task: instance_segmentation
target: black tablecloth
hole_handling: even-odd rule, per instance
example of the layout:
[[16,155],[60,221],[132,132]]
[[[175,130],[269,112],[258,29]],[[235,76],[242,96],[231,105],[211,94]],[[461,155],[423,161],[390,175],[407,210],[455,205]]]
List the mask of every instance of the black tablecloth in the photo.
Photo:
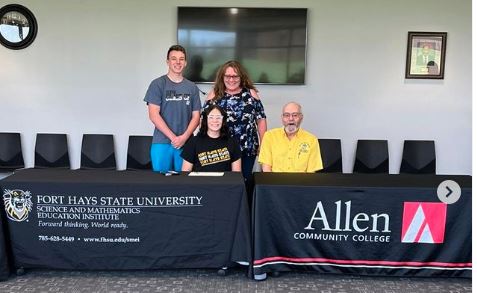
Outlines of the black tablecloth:
[[6,225],[4,217],[0,216],[0,281],[7,280],[10,274],[9,261],[8,257],[7,256],[7,244],[8,242],[6,238],[5,240],[5,228],[4,226]]
[[8,199],[4,211],[8,219],[8,227],[15,267],[39,267],[69,269],[144,269],[167,268],[217,268],[229,265],[235,261],[251,261],[250,227],[249,214],[243,181],[239,173],[227,173],[221,177],[191,177],[184,174],[167,177],[158,173],[135,171],[24,169],[0,182],[4,197]]
[[[8,239],[6,239],[6,235],[4,231],[6,230],[5,226],[7,225],[6,220],[6,216],[5,218],[4,214],[0,213],[0,281],[7,280],[10,274],[9,262],[8,255],[8,248],[7,243],[9,243]],[[1,173],[0,171],[0,179],[6,178],[6,177],[11,175],[13,173],[11,172],[5,172]],[[1,200],[0,200],[1,203],[3,201]]]
[[[471,176],[415,175],[335,174],[301,174],[255,173],[255,191],[253,213],[254,254],[253,273],[258,274],[275,271],[302,270],[313,270],[321,272],[395,276],[446,276],[471,277]],[[438,199],[437,188],[443,180],[454,180],[461,186],[461,197],[455,204],[445,204]]]

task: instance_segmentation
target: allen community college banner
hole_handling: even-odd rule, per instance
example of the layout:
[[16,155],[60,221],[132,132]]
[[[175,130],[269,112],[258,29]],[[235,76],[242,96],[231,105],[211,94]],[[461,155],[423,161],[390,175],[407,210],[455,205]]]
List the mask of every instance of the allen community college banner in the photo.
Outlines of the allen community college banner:
[[273,271],[286,271],[298,269],[332,273],[346,273],[366,275],[426,276],[442,276],[471,277],[471,188],[463,188],[460,199],[452,205],[439,201],[435,188],[341,188],[308,186],[268,186],[257,186],[255,202],[254,243],[254,259],[253,268],[255,275]]

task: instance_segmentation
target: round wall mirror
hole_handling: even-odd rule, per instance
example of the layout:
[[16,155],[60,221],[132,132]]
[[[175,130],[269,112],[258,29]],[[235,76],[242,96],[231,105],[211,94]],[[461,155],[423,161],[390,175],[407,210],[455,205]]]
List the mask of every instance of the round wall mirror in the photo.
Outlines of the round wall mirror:
[[0,43],[6,47],[12,49],[23,49],[30,45],[35,39],[37,32],[37,22],[32,12],[25,7],[17,4],[11,4],[0,8]]

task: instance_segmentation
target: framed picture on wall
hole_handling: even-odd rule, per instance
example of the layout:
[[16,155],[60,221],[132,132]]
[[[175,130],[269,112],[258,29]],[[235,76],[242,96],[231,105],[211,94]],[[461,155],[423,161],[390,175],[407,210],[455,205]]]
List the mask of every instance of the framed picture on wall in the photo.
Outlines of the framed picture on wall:
[[444,79],[445,60],[446,44],[447,32],[408,32],[407,56],[406,63],[406,72],[405,77],[408,79]]

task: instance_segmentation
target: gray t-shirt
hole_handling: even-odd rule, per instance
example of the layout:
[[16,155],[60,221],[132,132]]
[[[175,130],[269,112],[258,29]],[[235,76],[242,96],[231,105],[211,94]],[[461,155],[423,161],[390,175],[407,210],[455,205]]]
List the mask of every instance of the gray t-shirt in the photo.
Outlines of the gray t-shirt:
[[[193,111],[200,111],[201,105],[198,87],[192,82],[184,78],[180,83],[176,83],[170,80],[166,75],[164,75],[152,81],[146,93],[144,100],[147,104],[151,103],[160,106],[160,114],[172,132],[177,135],[183,134],[187,128],[191,120]],[[170,141],[162,132],[155,128],[153,138],[153,143],[170,143]]]

